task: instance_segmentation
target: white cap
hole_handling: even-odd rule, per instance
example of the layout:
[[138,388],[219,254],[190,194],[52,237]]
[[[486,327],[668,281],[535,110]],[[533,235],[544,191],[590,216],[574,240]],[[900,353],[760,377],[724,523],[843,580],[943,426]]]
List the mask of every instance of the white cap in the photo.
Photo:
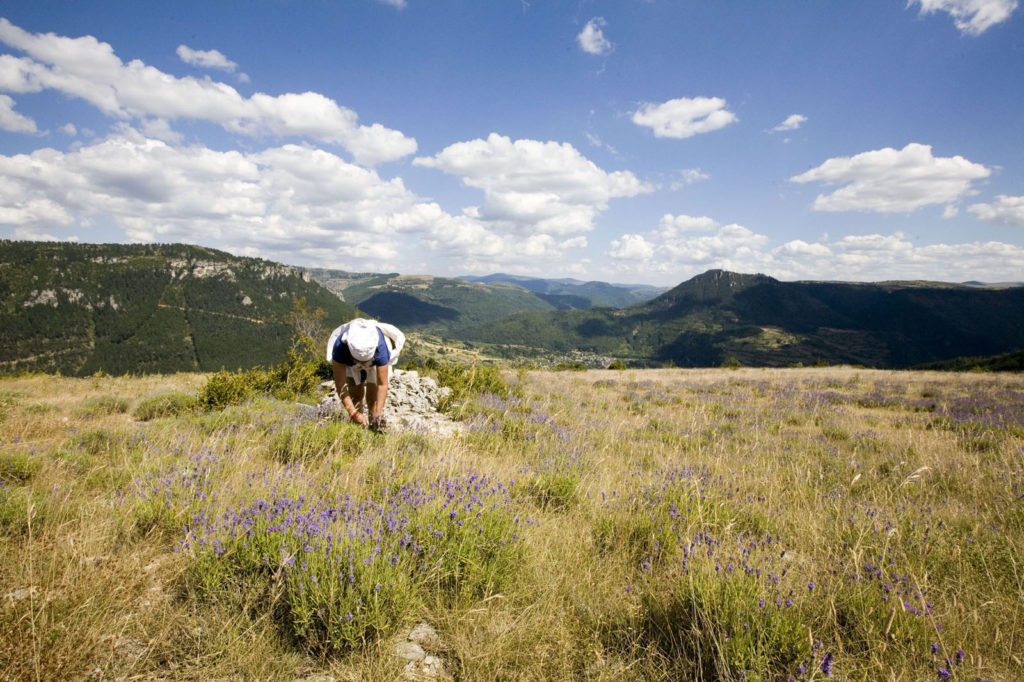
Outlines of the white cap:
[[373,358],[379,343],[379,336],[376,326],[367,320],[357,319],[350,324],[346,334],[346,342],[353,358],[358,362],[367,362]]

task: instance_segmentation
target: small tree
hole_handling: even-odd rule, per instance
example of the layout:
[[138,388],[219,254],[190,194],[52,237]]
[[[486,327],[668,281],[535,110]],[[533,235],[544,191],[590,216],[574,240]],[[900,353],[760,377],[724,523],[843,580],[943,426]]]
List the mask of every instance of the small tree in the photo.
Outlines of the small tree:
[[319,352],[320,339],[324,336],[324,329],[323,324],[328,314],[321,308],[310,311],[305,297],[292,297],[292,309],[288,315],[288,323],[295,331],[293,338],[293,349],[297,349],[311,359],[319,358],[321,354]]

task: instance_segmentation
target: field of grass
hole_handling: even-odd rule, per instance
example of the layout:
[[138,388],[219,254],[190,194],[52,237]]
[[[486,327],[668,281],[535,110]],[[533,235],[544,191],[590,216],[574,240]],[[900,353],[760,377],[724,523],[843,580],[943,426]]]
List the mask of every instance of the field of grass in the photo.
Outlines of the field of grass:
[[0,379],[0,679],[401,679],[404,662],[393,655],[393,634],[424,620],[441,636],[435,651],[455,680],[1011,680],[1024,678],[1024,567],[1017,564],[1024,546],[1024,376],[1006,374],[949,374],[818,368],[783,370],[650,370],[509,373],[510,393],[475,397],[458,410],[466,432],[448,441],[417,434],[376,435],[269,398],[213,412],[198,411],[193,397],[206,376],[68,378],[37,376]]

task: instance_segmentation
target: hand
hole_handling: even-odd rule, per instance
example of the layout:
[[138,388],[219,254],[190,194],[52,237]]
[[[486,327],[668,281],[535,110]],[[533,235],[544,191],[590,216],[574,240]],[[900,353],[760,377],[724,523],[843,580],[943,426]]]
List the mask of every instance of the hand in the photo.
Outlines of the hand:
[[362,426],[368,426],[367,421],[365,416],[359,411],[355,411],[350,415],[350,419],[352,422]]
[[377,432],[381,432],[385,430],[387,425],[386,419],[382,415],[378,415],[371,418],[370,423],[370,428]]

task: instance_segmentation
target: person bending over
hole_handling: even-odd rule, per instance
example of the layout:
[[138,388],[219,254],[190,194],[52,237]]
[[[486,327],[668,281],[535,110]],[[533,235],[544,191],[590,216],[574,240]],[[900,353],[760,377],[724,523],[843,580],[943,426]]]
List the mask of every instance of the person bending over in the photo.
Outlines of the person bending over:
[[[392,325],[361,318],[357,318],[335,329],[330,336],[327,347],[327,359],[331,364],[333,376],[338,395],[353,422],[379,430],[387,426],[382,416],[388,393],[390,367],[396,363],[405,342],[405,335],[397,328]],[[364,415],[363,408],[368,408],[369,416]]]

